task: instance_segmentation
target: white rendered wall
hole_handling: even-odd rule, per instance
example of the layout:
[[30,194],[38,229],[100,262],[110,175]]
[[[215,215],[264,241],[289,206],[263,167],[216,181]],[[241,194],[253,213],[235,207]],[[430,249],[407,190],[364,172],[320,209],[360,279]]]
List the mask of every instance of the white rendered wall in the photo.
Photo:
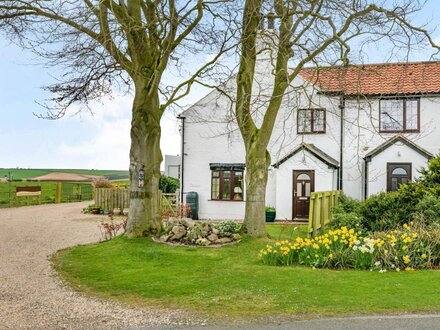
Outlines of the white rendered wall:
[[419,170],[427,165],[427,159],[419,153],[402,143],[398,142],[376,156],[372,158],[371,162],[368,163],[368,179],[369,177],[368,192],[369,196],[385,191],[387,187],[387,163],[412,163],[411,171],[412,175],[412,180],[420,176]]
[[276,218],[281,220],[284,219],[292,219],[293,183],[293,170],[315,170],[315,192],[324,191],[335,190],[337,186],[336,177],[337,179],[337,170],[330,168],[312,155],[307,151],[300,151],[280,166],[277,170],[277,182],[282,182],[282,184],[278,184],[276,188],[276,194],[277,198],[276,203]]
[[[199,193],[200,217],[214,219],[242,219],[244,215],[244,202],[228,201],[210,201],[211,177],[210,163],[245,163],[245,151],[241,135],[234,121],[233,111],[229,99],[213,91],[182,114],[185,118],[184,193],[195,191]],[[340,137],[341,119],[339,105],[339,97],[327,97],[308,85],[300,92],[289,89],[283,100],[269,145],[273,165],[303,142],[314,145],[339,162],[340,156]],[[364,164],[363,157],[378,146],[393,137],[397,133],[379,133],[379,99],[346,100],[344,127],[343,168],[343,189],[346,194],[357,199],[363,198],[364,182]],[[337,172],[309,155],[310,161],[305,168],[298,157],[301,153],[284,163],[280,169],[270,168],[266,199],[266,206],[276,206],[278,219],[292,218],[292,170],[297,169],[311,169],[316,171],[315,186],[316,191],[336,189]],[[420,121],[421,133],[403,134],[413,142],[435,155],[440,152],[440,97],[421,98]],[[257,62],[254,87],[255,97],[255,108],[260,110],[254,112],[254,119],[259,126],[264,113],[264,103],[271,95],[271,65],[269,56],[262,56]],[[300,108],[326,108],[326,134],[297,134],[296,111]],[[393,162],[392,154],[373,157],[374,165],[370,164],[370,171],[386,171],[386,162],[379,159],[390,157],[387,162]],[[413,176],[417,174],[416,168],[426,165],[427,161],[419,155],[415,155],[406,149],[403,156],[412,158],[413,168]],[[386,190],[386,181],[370,176],[370,193]],[[235,97],[235,79],[231,79],[224,88],[229,91],[231,96]],[[293,82],[293,86],[304,85],[304,81],[299,77]]]
[[[359,199],[363,198],[364,172],[363,158],[371,151],[396,135],[396,133],[379,133],[379,99],[372,99],[368,101],[347,100],[346,104],[344,130],[345,134],[344,141],[344,185],[343,189],[346,194],[352,197]],[[401,134],[419,146],[435,155],[440,152],[440,98],[422,98],[420,104],[420,133],[407,133]],[[418,153],[411,153],[408,151],[402,151],[407,158],[413,158],[414,161],[408,160],[404,160],[403,156],[399,158],[404,162],[410,162],[415,163],[416,168],[427,165],[427,160]],[[369,180],[374,182],[369,183],[369,196],[373,193],[386,190],[386,180],[377,180],[374,176],[370,176]],[[373,160],[378,157],[386,158],[390,157],[388,162],[393,162],[395,158],[392,154],[388,153],[382,156],[377,155]],[[375,171],[381,171],[386,172],[386,162],[382,162]],[[413,174],[417,173],[413,169]]]

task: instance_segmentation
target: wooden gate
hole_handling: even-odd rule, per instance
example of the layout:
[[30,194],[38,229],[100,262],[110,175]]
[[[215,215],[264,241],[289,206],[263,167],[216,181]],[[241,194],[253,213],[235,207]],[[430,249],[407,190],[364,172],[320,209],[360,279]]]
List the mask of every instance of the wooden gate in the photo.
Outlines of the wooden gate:
[[311,194],[310,199],[310,205],[308,227],[308,235],[316,236],[319,230],[323,230],[330,222],[332,219],[332,208],[336,206],[338,203],[339,196],[342,194],[342,191],[327,191],[323,192],[315,192]]

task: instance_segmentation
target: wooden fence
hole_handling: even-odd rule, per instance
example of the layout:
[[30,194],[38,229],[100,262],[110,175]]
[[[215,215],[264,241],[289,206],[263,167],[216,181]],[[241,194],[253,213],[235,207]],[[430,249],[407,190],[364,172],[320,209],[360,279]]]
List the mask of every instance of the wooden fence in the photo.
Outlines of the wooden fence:
[[102,188],[95,188],[95,205],[107,211],[112,211],[115,209],[122,209],[129,208],[129,189]]
[[17,181],[13,181],[9,182],[0,182],[0,208],[54,203],[76,202],[83,201],[93,200],[93,188],[91,183],[77,182],[39,182]]
[[[115,209],[124,209],[129,208],[130,194],[128,189],[102,188],[96,188],[95,191],[95,205],[107,211],[112,211]],[[168,194],[164,193],[160,193],[159,201],[161,209],[168,208],[173,215],[176,214],[179,203],[179,196],[178,192]]]
[[326,191],[324,192],[315,192],[311,194],[310,199],[309,219],[308,224],[308,235],[316,236],[319,230],[323,230],[328,224],[332,219],[332,208],[338,204],[338,199],[342,192],[343,191]]

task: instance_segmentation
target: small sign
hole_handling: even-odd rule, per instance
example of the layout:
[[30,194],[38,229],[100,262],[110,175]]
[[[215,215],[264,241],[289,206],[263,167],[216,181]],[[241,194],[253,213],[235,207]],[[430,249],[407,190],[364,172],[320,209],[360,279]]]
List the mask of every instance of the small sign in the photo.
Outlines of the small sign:
[[36,196],[41,196],[41,186],[36,186],[18,187],[17,185],[16,190],[16,195],[17,197]]
[[143,164],[140,170],[139,169],[138,177],[139,181],[138,182],[138,186],[139,188],[143,188],[144,187],[145,175],[144,166]]

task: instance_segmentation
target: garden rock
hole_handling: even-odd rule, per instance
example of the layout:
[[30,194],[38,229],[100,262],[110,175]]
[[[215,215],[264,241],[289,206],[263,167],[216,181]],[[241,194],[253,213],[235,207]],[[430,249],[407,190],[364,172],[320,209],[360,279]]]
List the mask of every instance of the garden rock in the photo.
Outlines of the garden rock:
[[186,235],[187,232],[184,226],[180,225],[179,225],[172,227],[172,233],[174,234],[171,238],[171,240],[179,240]]
[[232,234],[232,236],[231,236],[233,240],[237,240],[241,239],[241,235],[239,234]]
[[217,228],[213,228],[212,231],[212,233],[218,235],[220,232]]
[[216,242],[214,241],[218,240],[218,235],[217,235],[213,233],[207,237],[208,240],[212,242]]
[[165,242],[166,242],[172,237],[169,235],[163,235],[160,237],[160,241]]
[[217,244],[224,244],[229,243],[233,241],[233,239],[229,237],[222,237],[224,238],[220,238],[214,242]]
[[205,238],[201,238],[196,241],[196,245],[205,246],[207,246],[211,244],[211,242]]

